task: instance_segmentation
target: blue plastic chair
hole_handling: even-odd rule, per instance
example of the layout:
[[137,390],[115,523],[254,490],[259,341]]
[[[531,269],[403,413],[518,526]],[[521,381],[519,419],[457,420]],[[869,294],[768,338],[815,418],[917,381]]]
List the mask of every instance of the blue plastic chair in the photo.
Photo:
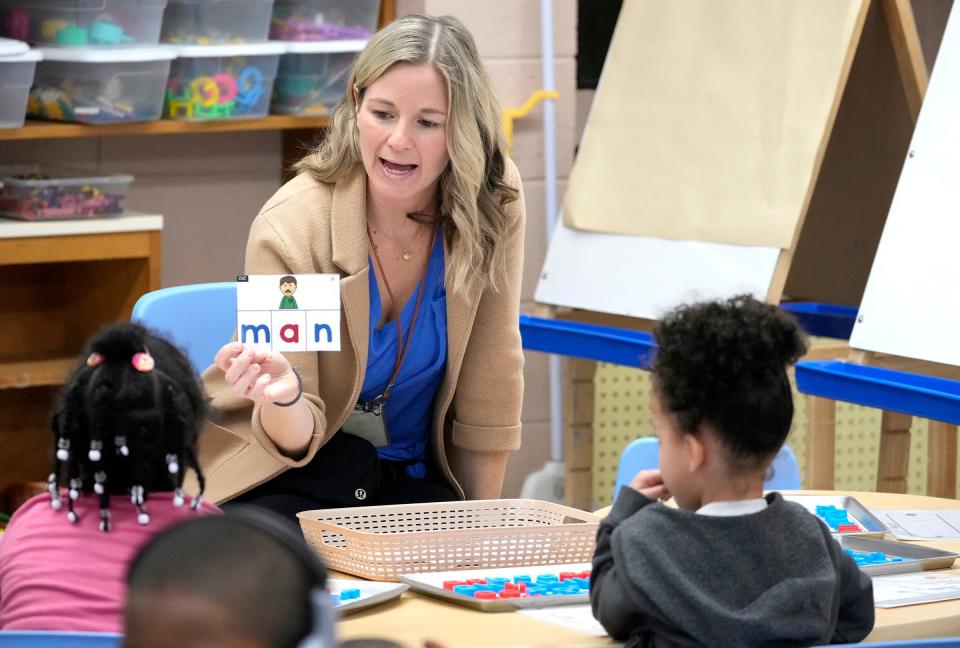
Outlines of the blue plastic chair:
[[0,648],[119,648],[122,643],[123,634],[114,633],[35,631],[0,631]]
[[860,643],[836,644],[831,645],[831,648],[848,648],[868,646],[871,648],[935,648],[960,647],[960,637],[945,637],[943,638],[911,639],[864,644]]
[[[633,477],[641,470],[657,468],[659,461],[659,443],[657,437],[641,437],[628,444],[621,455],[613,496],[615,500],[622,486],[629,484]],[[794,452],[785,444],[779,451],[771,465],[764,485],[767,490],[797,490],[802,488],[798,464]]]
[[167,336],[185,351],[197,371],[202,371],[212,364],[216,351],[230,340],[236,328],[236,285],[233,281],[179,286],[157,290],[141,296],[134,307],[131,318]]

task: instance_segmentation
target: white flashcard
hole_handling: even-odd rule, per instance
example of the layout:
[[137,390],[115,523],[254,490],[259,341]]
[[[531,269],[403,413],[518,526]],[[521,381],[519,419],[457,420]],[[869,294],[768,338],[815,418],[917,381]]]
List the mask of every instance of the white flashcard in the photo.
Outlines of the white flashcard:
[[238,340],[244,344],[281,352],[296,351],[340,351],[340,301],[339,276],[335,274],[300,274],[296,275],[240,275],[237,279],[237,308]]

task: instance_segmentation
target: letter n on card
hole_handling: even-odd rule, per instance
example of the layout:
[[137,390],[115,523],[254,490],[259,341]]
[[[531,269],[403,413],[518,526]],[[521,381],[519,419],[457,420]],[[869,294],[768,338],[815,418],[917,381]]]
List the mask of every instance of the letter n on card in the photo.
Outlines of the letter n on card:
[[340,351],[340,303],[339,276],[335,274],[291,274],[287,275],[240,275],[237,280],[237,312],[238,338],[243,344],[281,352],[296,351]]

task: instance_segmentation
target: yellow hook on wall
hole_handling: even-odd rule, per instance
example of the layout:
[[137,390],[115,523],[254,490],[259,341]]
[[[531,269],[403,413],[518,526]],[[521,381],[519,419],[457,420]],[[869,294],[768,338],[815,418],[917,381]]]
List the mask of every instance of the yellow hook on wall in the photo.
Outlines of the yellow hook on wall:
[[513,130],[513,124],[514,120],[525,116],[539,103],[545,100],[559,98],[559,93],[556,91],[549,91],[540,89],[533,93],[526,101],[523,105],[518,108],[503,108],[502,124],[508,147],[508,154],[512,148]]

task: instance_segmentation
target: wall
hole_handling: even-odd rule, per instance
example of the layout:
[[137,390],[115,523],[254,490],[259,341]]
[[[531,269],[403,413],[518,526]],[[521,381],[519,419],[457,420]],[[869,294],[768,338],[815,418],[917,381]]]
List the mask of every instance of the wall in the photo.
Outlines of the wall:
[[[277,131],[210,135],[125,137],[28,142],[0,142],[0,162],[11,163],[69,164],[97,173],[124,172],[136,175],[128,200],[129,208],[164,214],[162,281],[165,286],[230,279],[241,270],[248,226],[260,207],[281,184],[281,135]],[[457,15],[474,34],[503,106],[519,106],[540,84],[539,4],[533,0],[503,0],[493,3],[458,0],[399,0],[397,14],[420,12]],[[523,300],[529,308],[545,251],[542,111],[539,107],[526,119],[516,124],[513,156],[524,179],[528,224]],[[533,352],[527,357],[524,448],[512,456],[504,495],[517,496],[525,476],[542,465],[549,455],[546,358]],[[558,167],[561,178],[560,197],[572,162],[574,143],[574,111],[576,30],[576,0],[554,1],[557,86],[562,95],[558,107]]]

